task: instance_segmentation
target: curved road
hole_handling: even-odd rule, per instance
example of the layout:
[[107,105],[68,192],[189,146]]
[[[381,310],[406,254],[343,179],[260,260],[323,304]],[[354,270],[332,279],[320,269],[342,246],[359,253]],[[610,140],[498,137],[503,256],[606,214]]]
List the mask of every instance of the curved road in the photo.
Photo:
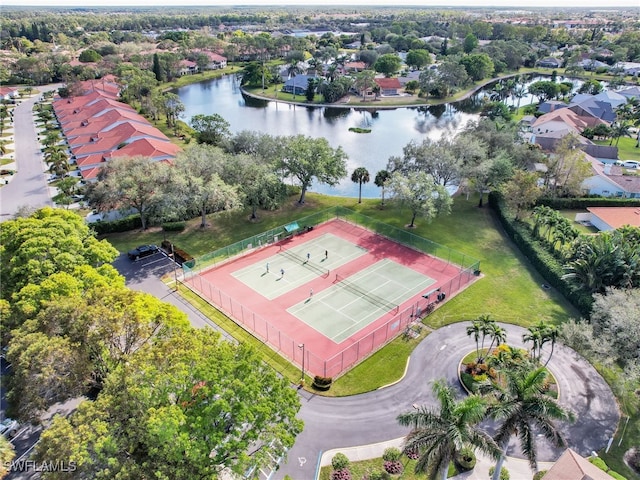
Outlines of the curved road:
[[[336,398],[320,397],[303,391],[300,417],[305,421],[305,428],[288,454],[288,463],[282,466],[273,478],[281,479],[287,474],[296,480],[313,479],[319,454],[329,449],[374,443],[400,437],[408,432],[398,425],[395,419],[398,414],[411,409],[413,403],[435,405],[431,389],[432,381],[442,378],[456,386],[462,395],[457,376],[457,366],[462,357],[475,348],[475,342],[466,335],[467,321],[441,328],[427,336],[412,354],[407,374],[399,383],[376,391],[351,397]],[[607,384],[589,363],[570,349],[557,344],[549,367],[557,379],[560,390],[560,402],[576,414],[575,424],[561,424],[561,428],[567,438],[569,446],[584,456],[589,456],[591,452],[605,447],[615,431],[619,418],[616,400]],[[538,461],[555,461],[562,452],[541,439],[538,443]],[[507,342],[512,345],[522,346],[522,335],[526,330],[520,327],[502,324],[507,331]],[[508,449],[509,456],[521,456],[514,439]]]
[[[37,139],[32,108],[41,95],[36,94],[20,102],[14,110],[14,133],[15,153],[17,173],[13,177],[9,184],[0,188],[0,221],[11,219],[20,207],[26,206],[36,208],[53,205],[50,196],[42,161],[41,147]],[[40,92],[54,90],[60,87],[60,83],[37,87]]]

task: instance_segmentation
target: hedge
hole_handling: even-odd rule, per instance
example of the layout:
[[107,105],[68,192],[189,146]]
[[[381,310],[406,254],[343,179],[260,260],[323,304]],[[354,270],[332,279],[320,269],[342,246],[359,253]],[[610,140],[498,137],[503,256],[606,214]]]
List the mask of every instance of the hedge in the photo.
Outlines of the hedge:
[[124,232],[136,229],[142,228],[141,217],[137,214],[112,221],[101,221],[90,224],[90,227],[99,235],[110,233]]
[[163,231],[170,232],[184,231],[186,227],[186,222],[184,221],[181,221],[177,222],[170,222],[162,224],[162,227]]
[[535,205],[542,205],[550,207],[557,210],[566,210],[585,209],[589,207],[635,207],[640,206],[640,199],[615,198],[599,197],[582,197],[578,198],[539,198]]
[[505,215],[502,200],[500,194],[493,191],[489,196],[489,205],[494,209],[503,228],[507,234],[530,261],[536,270],[544,277],[547,282],[565,296],[580,313],[586,317],[590,314],[593,301],[592,297],[572,288],[562,277],[565,273],[563,266],[532,234],[528,227],[522,222],[512,220]]

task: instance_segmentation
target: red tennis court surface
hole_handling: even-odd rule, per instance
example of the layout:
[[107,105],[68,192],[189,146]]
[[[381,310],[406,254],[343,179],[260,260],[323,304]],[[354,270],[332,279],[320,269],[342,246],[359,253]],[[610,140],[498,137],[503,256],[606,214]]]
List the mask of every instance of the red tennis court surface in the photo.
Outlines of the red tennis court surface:
[[[294,363],[304,366],[309,374],[335,378],[394,338],[431,309],[438,298],[448,298],[477,278],[472,271],[420,252],[341,219],[334,219],[282,241],[257,248],[247,254],[233,258],[219,266],[206,269],[185,278],[185,282],[207,300],[257,337]],[[347,279],[383,261],[394,262],[408,268],[430,280],[425,288],[404,301],[392,310],[380,309],[380,315],[338,343],[287,311],[320,297],[330,295],[336,288],[336,274]],[[326,259],[323,243],[334,239]],[[340,242],[347,243],[345,255],[341,255]],[[299,253],[284,258],[282,250]],[[317,262],[307,268],[305,260]],[[392,278],[394,282],[402,283],[404,278]]]

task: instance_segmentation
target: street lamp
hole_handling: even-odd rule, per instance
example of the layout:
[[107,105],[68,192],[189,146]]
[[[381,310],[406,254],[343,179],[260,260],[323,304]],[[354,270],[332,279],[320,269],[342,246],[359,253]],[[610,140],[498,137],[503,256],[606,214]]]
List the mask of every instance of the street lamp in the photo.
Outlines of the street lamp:
[[302,350],[301,376],[301,385],[305,384],[304,383],[305,377],[305,347],[304,343],[302,343],[297,346]]

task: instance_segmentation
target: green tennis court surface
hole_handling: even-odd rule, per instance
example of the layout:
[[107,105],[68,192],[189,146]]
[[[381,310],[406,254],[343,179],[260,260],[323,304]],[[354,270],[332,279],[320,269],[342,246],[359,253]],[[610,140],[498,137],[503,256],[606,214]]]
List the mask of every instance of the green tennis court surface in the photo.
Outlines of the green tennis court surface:
[[299,287],[319,276],[325,277],[331,274],[331,270],[339,267],[367,253],[367,250],[337,236],[328,233],[290,249],[285,246],[277,253],[259,262],[233,272],[231,275],[258,293],[270,300]]
[[287,311],[336,343],[341,342],[387,313],[395,309],[405,301],[426,289],[436,280],[390,260],[382,260],[343,281],[339,278],[331,287],[320,292],[315,293],[306,300],[290,307]]

